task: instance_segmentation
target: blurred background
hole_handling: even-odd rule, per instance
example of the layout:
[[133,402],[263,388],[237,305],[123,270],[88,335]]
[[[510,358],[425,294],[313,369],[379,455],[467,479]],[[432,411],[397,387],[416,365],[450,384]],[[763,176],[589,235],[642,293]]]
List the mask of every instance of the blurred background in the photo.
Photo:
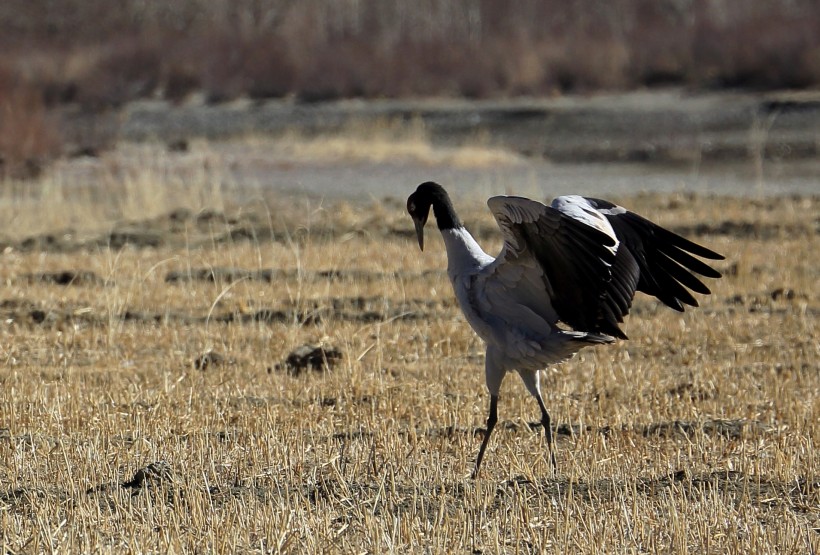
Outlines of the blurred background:
[[100,155],[122,141],[164,140],[171,150],[185,151],[191,138],[223,139],[250,134],[277,134],[298,129],[312,134],[349,128],[351,120],[418,121],[432,144],[462,143],[468,138],[502,146],[523,157],[554,162],[682,162],[765,158],[817,160],[820,115],[820,4],[815,0],[454,0],[176,0],[172,2],[153,0],[6,0],[0,4],[0,164],[5,178],[24,179],[38,176],[56,160]]

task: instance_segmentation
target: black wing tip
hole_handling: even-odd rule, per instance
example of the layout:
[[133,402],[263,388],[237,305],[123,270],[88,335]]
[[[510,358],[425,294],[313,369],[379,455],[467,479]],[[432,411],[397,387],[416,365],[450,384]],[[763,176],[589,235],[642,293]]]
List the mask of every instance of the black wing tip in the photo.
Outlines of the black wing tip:
[[692,253],[702,258],[706,258],[706,259],[719,261],[726,260],[725,256],[709,249],[701,246],[702,251]]
[[603,324],[604,325],[600,325],[598,331],[619,339],[624,340],[628,340],[627,336],[616,323],[609,321],[605,320]]
[[714,260],[726,260],[725,256],[713,250],[703,246],[696,243],[692,243],[698,246],[700,252],[693,253],[703,258]]
[[689,299],[676,299],[678,302],[677,306],[670,307],[679,312],[684,313],[687,307],[694,308],[698,308],[700,305],[696,298],[692,297]]
[[709,272],[698,272],[702,276],[714,279],[718,279],[723,277],[722,273],[714,268],[708,267],[711,271]]
[[706,259],[713,260],[725,260],[725,256],[676,233],[651,222],[650,222],[655,228],[654,232],[660,236],[665,236],[665,239],[670,243],[687,252]]

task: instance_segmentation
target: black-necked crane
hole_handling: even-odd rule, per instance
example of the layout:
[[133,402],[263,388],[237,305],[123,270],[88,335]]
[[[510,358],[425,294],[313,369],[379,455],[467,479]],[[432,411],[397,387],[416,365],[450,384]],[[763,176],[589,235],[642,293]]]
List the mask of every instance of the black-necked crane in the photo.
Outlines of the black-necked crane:
[[515,370],[538,403],[553,471],[557,468],[553,447],[550,418],[541,394],[539,370],[565,360],[584,347],[627,339],[619,325],[628,313],[637,290],[656,297],[665,305],[682,312],[685,305],[699,306],[690,291],[710,295],[710,290],[692,272],[711,278],[719,278],[722,274],[693,256],[719,261],[725,257],[659,226],[638,215],[608,201],[573,195],[556,197],[550,206],[518,196],[494,196],[487,203],[502,233],[504,244],[496,259],[485,253],[461,222],[445,189],[434,182],[422,183],[408,199],[406,208],[413,219],[420,248],[424,248],[423,232],[431,207],[447,251],[448,275],[460,307],[470,325],[486,344],[485,374],[490,403],[486,429],[472,476],[477,477],[496,420],[500,385],[507,372]]

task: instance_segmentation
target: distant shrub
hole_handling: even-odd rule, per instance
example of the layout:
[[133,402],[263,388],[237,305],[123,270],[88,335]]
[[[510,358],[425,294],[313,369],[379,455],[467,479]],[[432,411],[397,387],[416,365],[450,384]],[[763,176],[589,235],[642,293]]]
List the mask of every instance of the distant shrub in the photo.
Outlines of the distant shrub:
[[178,103],[184,100],[191,94],[200,89],[202,85],[201,77],[201,73],[193,63],[184,62],[175,60],[166,64],[163,70],[160,88],[162,92],[162,96],[168,100]]
[[161,44],[155,40],[148,40],[139,36],[115,38],[105,44],[104,48],[99,49],[97,60],[78,81],[75,99],[88,109],[97,110],[119,106],[126,102],[149,96],[155,92],[159,86],[163,56]]
[[304,101],[313,102],[343,98],[379,96],[384,94],[383,82],[375,69],[381,66],[380,54],[366,44],[359,40],[348,39],[319,46],[312,53],[310,63],[300,66],[294,74],[297,96]]
[[23,81],[19,73],[10,68],[0,66],[0,173],[3,177],[26,178],[37,176],[52,159],[59,155],[62,144],[56,118],[47,111],[41,92]]
[[[123,0],[114,11],[105,0],[65,0],[55,3],[42,0],[0,2],[0,19],[6,24],[0,43],[7,60],[39,49],[57,60],[46,79],[31,75],[30,83],[40,83],[46,103],[78,102],[88,110],[102,110],[140,97],[162,96],[176,103],[200,90],[211,103],[244,96],[260,99],[293,94],[307,102],[353,97],[451,96],[486,97],[551,94],[674,84],[702,87],[808,87],[820,85],[820,2],[810,0],[610,0],[491,2],[484,0],[422,0],[409,4],[400,0],[359,0],[355,2],[294,2],[290,0],[181,0],[174,2]],[[54,74],[54,67],[64,67],[64,77]]]
[[722,16],[707,12],[700,14],[701,24],[696,28],[693,47],[694,70],[693,81],[700,84],[722,87],[769,88],[800,88],[820,84],[820,6],[815,5],[813,10],[786,9],[785,4],[771,1],[753,5],[728,3]]
[[243,68],[245,76],[245,92],[252,98],[260,99],[285,96],[294,90],[297,71],[289,54],[287,46],[281,38],[273,36],[271,37],[265,36],[249,42],[245,47],[246,54]]

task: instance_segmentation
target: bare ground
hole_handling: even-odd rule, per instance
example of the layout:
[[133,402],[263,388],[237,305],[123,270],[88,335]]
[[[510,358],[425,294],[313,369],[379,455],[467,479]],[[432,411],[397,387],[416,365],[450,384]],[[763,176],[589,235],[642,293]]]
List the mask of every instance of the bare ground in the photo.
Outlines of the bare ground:
[[[817,197],[740,198],[647,194],[614,199],[728,256],[718,267],[725,274],[699,308],[681,315],[639,298],[626,325],[631,341],[587,352],[545,375],[544,386],[558,435],[559,474],[551,477],[533,403],[513,375],[504,382],[500,424],[479,481],[468,480],[486,411],[481,345],[460,318],[444,274],[444,252],[434,239],[422,257],[416,250],[402,202],[300,204],[298,213],[271,219],[278,205],[255,211],[248,204],[209,210],[178,210],[122,221],[102,231],[94,227],[33,233],[6,229],[1,270],[0,331],[0,543],[5,551],[349,551],[597,552],[614,550],[803,553],[820,548],[820,459],[817,455],[820,381],[818,341],[820,202]],[[491,252],[499,239],[482,203],[462,199],[464,219]],[[340,353],[322,357],[311,372],[286,372],[287,356],[306,343]]]

